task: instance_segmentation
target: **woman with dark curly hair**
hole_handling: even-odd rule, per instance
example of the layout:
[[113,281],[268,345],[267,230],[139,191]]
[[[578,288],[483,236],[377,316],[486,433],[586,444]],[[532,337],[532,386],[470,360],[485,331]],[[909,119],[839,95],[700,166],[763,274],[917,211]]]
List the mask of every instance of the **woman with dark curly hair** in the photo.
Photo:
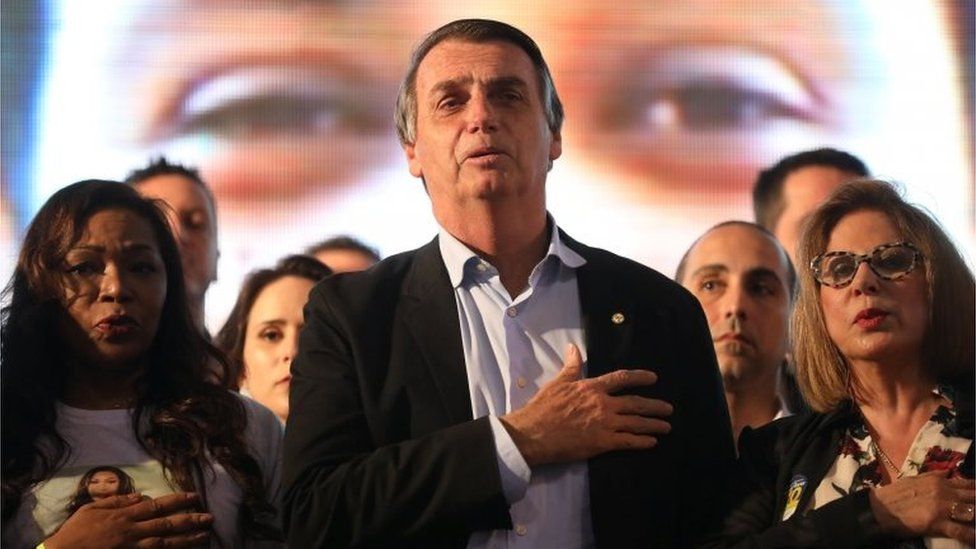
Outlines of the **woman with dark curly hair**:
[[[281,426],[268,409],[229,391],[212,378],[211,365],[225,360],[196,330],[188,309],[179,254],[165,217],[155,204],[121,183],[85,180],[58,191],[44,204],[28,229],[2,312],[0,383],[2,415],[2,490],[4,547],[29,547],[126,547],[149,541],[175,547],[197,545],[210,539],[223,547],[247,546],[254,540],[280,540],[275,508],[278,498]],[[71,517],[44,504],[67,471],[106,463],[129,464],[158,469],[158,490],[165,495],[150,500],[139,494],[117,495],[84,504]],[[62,501],[71,494],[54,494]]]
[[290,368],[297,349],[299,332],[304,325],[303,307],[314,284],[333,272],[318,260],[310,256],[292,255],[284,258],[273,268],[254,271],[248,275],[243,284],[236,303],[224,325],[215,338],[215,344],[228,355],[231,368],[230,380],[246,394],[272,410],[283,422],[287,420],[289,406]]

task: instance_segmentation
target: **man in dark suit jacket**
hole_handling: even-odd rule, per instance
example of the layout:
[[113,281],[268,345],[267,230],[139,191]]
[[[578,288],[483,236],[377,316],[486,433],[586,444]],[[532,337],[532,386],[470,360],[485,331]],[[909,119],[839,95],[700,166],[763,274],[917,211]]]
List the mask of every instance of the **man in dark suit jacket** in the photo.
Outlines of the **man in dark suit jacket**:
[[[293,547],[434,547],[563,546],[638,547],[691,545],[720,510],[714,492],[733,457],[730,426],[709,332],[697,300],[669,279],[636,263],[577,243],[556,228],[545,207],[545,175],[561,151],[561,106],[536,43],[515,28],[494,21],[468,20],[451,23],[433,32],[417,49],[398,101],[398,128],[412,173],[423,180],[442,234],[424,248],[389,258],[365,272],[328,278],[311,293],[293,372],[290,415],[285,444],[284,525]],[[538,379],[517,378],[520,389],[536,380],[540,386],[526,402],[508,406],[483,378],[510,367],[507,380],[514,384],[515,360],[493,346],[492,326],[532,308],[558,283],[578,314],[556,319],[559,329],[522,336],[551,345],[552,332],[563,332],[570,342],[561,364],[543,352],[519,351],[518,364],[530,364]],[[500,315],[472,296],[495,288],[495,299],[509,302]],[[529,468],[532,483],[513,491],[512,471]],[[464,279],[457,281],[462,264],[444,255],[450,249],[470,255],[463,263]],[[492,282],[472,283],[467,277],[476,271],[494,276]],[[519,349],[520,334],[506,331],[508,349]],[[553,522],[576,511],[579,522]],[[522,497],[532,502],[526,514]]]

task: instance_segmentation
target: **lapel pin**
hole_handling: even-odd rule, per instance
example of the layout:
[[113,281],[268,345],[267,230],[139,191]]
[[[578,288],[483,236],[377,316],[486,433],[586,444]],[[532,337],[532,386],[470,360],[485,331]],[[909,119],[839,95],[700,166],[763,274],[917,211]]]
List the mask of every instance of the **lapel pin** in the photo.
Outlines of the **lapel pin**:
[[615,312],[611,317],[611,322],[618,325],[623,323],[625,320],[625,315],[619,312]]
[[787,492],[787,497],[782,518],[783,522],[787,520],[796,512],[807,481],[806,477],[798,474],[792,478]]

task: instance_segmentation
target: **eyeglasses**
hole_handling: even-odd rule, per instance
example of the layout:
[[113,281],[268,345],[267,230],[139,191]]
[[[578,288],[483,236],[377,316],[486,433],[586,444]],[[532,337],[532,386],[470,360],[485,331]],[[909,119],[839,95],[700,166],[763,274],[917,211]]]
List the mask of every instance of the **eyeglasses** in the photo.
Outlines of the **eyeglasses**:
[[924,257],[916,247],[908,242],[881,244],[868,254],[859,254],[843,251],[828,252],[818,256],[811,261],[810,266],[817,281],[824,285],[835,288],[840,288],[849,284],[853,279],[861,263],[867,262],[872,271],[879,277],[885,280],[897,280],[911,272]]

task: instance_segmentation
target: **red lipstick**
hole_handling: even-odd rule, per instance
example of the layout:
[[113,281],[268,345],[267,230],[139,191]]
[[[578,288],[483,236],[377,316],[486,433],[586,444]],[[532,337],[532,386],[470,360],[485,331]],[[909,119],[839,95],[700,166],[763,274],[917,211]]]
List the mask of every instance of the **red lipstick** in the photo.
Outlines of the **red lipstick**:
[[876,308],[867,308],[858,312],[854,319],[853,323],[865,329],[875,329],[880,326],[883,321],[887,318],[888,314],[887,312]]

